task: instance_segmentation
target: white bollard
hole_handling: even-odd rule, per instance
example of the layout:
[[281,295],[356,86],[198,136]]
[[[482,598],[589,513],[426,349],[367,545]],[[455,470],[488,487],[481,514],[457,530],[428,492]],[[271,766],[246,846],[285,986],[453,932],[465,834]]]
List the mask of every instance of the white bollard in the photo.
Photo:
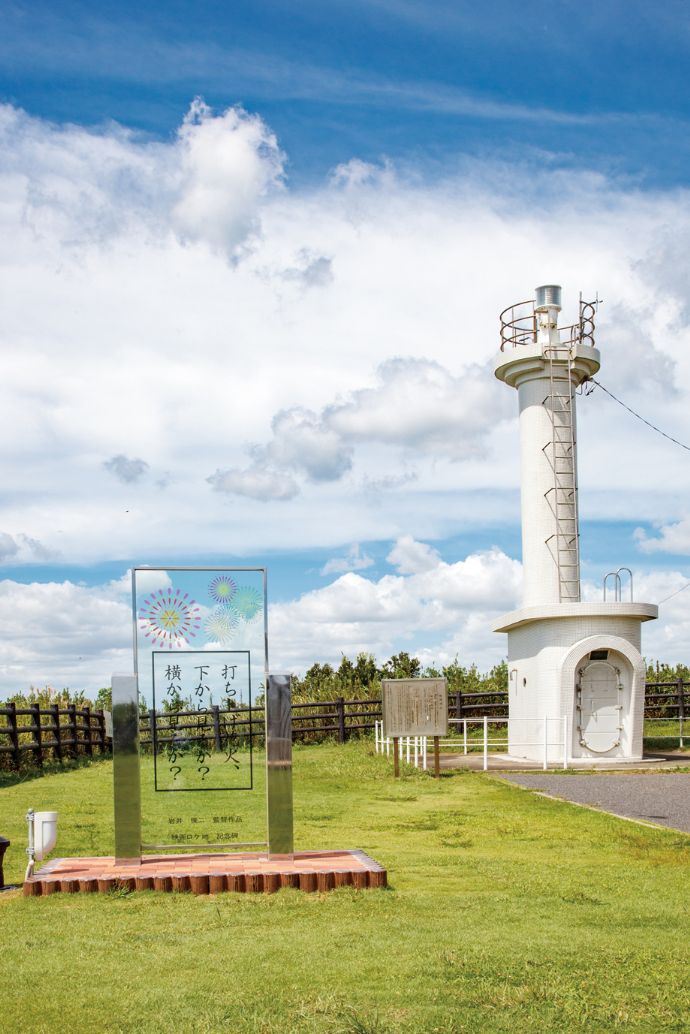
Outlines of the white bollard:
[[484,715],[483,724],[483,770],[488,771],[488,717]]

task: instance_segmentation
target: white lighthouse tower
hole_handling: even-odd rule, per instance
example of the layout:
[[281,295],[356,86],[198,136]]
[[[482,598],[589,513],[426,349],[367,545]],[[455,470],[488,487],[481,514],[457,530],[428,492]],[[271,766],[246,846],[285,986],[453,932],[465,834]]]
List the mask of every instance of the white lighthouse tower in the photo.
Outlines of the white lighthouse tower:
[[579,322],[560,329],[561,287],[549,285],[536,288],[536,299],[512,305],[501,314],[501,344],[494,375],[518,392],[520,424],[522,551],[524,586],[522,608],[503,616],[494,631],[508,633],[509,701],[509,753],[513,757],[542,760],[546,746],[550,760],[574,765],[632,761],[642,757],[645,673],[641,651],[641,623],[657,617],[656,605],[632,602],[632,576],[629,580],[629,601],[623,601],[620,571],[614,574],[613,599],[594,603],[581,602],[575,389],[600,369],[600,353],[594,346],[595,304],[580,301]]

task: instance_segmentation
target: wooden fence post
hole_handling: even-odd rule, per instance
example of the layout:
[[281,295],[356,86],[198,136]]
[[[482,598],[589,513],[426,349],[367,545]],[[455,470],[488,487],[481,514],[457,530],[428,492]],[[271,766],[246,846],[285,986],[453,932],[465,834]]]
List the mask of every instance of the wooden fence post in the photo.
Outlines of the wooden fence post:
[[100,753],[105,753],[106,748],[105,723],[105,718],[103,709],[97,709],[94,714],[98,724],[97,733],[96,733],[98,740]]
[[681,721],[684,719],[684,684],[682,679],[678,679],[677,686],[677,696],[678,716]]
[[219,753],[222,749],[222,745],[220,719],[220,710],[219,705],[212,705],[212,718],[213,722],[214,744],[215,750]]
[[13,748],[13,758],[15,769],[19,771],[20,765],[20,760],[19,737],[17,730],[16,704],[13,702],[9,702],[6,707],[10,742]]
[[61,762],[63,758],[63,753],[61,739],[60,723],[59,708],[57,704],[50,705],[50,710],[53,716],[54,724],[54,730],[55,744],[53,748],[55,757]]
[[87,756],[93,756],[93,746],[91,724],[91,713],[89,705],[87,705],[82,709],[85,725],[85,749]]
[[346,739],[345,710],[345,704],[344,697],[340,696],[335,702],[336,704],[338,724],[338,741],[340,744],[345,743]]
[[[156,714],[155,709],[148,709],[149,729],[149,739],[152,752],[155,756],[157,748],[157,731]],[[142,748],[145,742],[142,739]]]
[[71,704],[67,706],[68,718],[68,726],[70,734],[71,744],[71,755],[74,759],[78,757],[78,734],[76,710],[76,705]]
[[462,693],[460,689],[458,689],[455,694],[455,715],[456,719],[462,718]]
[[42,767],[43,762],[42,743],[41,714],[40,705],[37,703],[29,706],[32,713],[32,723],[34,727],[33,735],[34,741],[33,751],[36,765]]

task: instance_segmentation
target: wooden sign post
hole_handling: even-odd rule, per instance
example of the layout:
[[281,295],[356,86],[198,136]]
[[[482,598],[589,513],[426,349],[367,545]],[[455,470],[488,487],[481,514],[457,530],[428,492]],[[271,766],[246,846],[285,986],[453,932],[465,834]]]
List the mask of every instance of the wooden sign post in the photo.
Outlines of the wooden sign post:
[[448,735],[448,709],[447,682],[445,678],[422,678],[418,679],[384,679],[382,683],[383,735],[392,739],[394,755],[394,776],[399,777],[399,737],[419,736],[433,737],[434,747],[434,770],[436,778],[440,778],[440,750],[439,737]]

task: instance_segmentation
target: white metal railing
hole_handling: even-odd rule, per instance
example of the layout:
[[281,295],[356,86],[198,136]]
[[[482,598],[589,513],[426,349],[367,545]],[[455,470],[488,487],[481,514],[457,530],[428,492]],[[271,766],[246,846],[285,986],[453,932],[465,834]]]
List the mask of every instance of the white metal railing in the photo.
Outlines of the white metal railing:
[[[557,748],[563,762],[563,768],[568,768],[568,738],[569,724],[567,715],[558,720],[549,717],[529,719],[512,719],[483,716],[478,718],[449,719],[449,725],[462,726],[462,737],[463,753],[468,755],[470,746],[480,745],[483,756],[483,770],[488,770],[488,753],[509,749],[507,736],[500,740],[489,739],[489,724],[526,721],[543,727],[543,734],[537,742],[521,741],[521,746],[539,746],[542,752],[542,767],[547,770],[549,762],[549,748]],[[398,742],[399,759],[427,771],[427,736],[399,737]],[[383,721],[375,721],[375,748],[377,753],[384,753],[389,757],[393,744],[392,738],[383,736]],[[549,722],[558,722],[563,734],[555,741],[549,739]],[[482,732],[481,740],[467,738],[469,724],[480,724]],[[456,749],[459,745],[457,740],[442,739],[439,744],[440,748]]]
[[[398,753],[400,760],[405,760],[407,764],[411,764],[416,768],[427,770],[427,736],[408,737],[398,738]],[[384,753],[389,756],[393,747],[393,738],[383,736],[383,721],[375,720],[375,745],[376,753]]]
[[[462,726],[462,734],[463,754],[468,754],[468,746],[480,744],[483,757],[483,770],[488,770],[488,756],[490,752],[508,751],[508,727],[505,736],[498,740],[489,738],[489,725],[511,723],[513,729],[518,722],[527,722],[540,730],[539,740],[520,740],[520,746],[536,747],[540,749],[543,770],[548,768],[550,756],[554,762],[562,760],[562,767],[567,770],[569,755],[569,716],[554,718],[547,716],[535,718],[516,718],[483,716],[476,718],[449,719],[449,725]],[[481,725],[481,740],[468,739],[468,728],[470,724]],[[457,748],[458,740],[440,740],[440,747]],[[555,724],[559,734],[556,738],[550,737],[549,727]]]
[[[529,722],[538,732],[538,739],[519,740],[520,747],[538,747],[543,770],[558,764],[567,770],[570,759],[570,748],[571,722],[568,715],[556,717],[516,718],[486,716],[474,718],[449,719],[449,726],[457,727],[458,737],[451,739],[440,739],[439,747],[467,754],[478,748],[477,752],[481,751],[484,771],[488,770],[489,753],[508,752],[508,722],[512,723],[513,730],[518,722]],[[644,737],[651,739],[677,740],[680,748],[684,748],[684,716],[666,718],[645,718]],[[427,736],[399,737],[398,744],[399,759],[427,771]],[[375,725],[375,752],[390,755],[393,748],[393,740],[383,734],[383,722],[376,720]],[[660,733],[654,731],[653,726],[662,723],[676,723],[678,732]],[[498,738],[490,726],[506,725],[505,733]],[[472,736],[471,726],[479,726],[480,737]],[[554,737],[554,725],[558,733]]]
[[[684,716],[680,715],[666,718],[657,718],[645,717],[644,722],[644,731],[643,736],[652,739],[663,739],[678,740],[678,746],[683,749],[685,736],[684,731]],[[679,727],[677,733],[659,734],[647,728],[661,722],[674,723]]]

